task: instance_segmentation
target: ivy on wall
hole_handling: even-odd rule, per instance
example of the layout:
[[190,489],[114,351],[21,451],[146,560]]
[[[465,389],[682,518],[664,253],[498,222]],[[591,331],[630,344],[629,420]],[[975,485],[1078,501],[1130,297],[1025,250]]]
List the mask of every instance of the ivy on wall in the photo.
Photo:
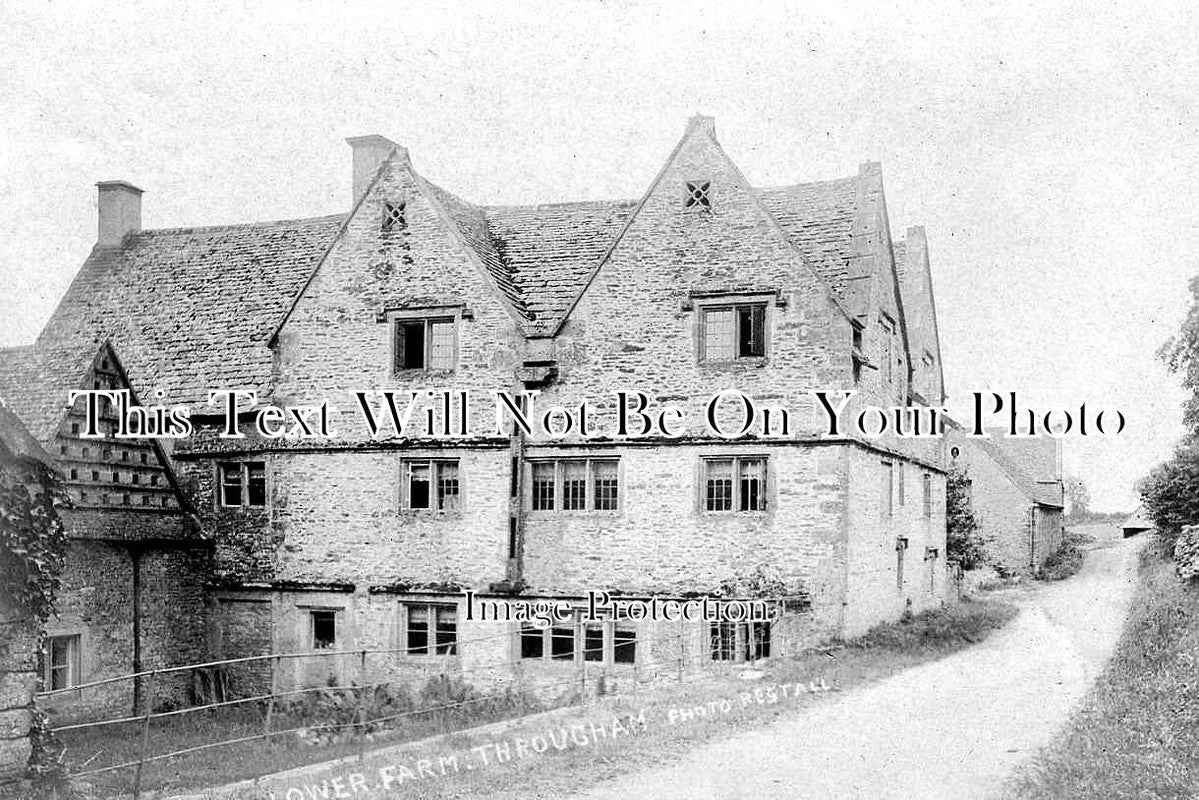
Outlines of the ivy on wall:
[[28,459],[18,459],[0,450],[0,588],[20,607],[41,622],[53,614],[54,602],[65,563],[66,535],[58,512],[67,505],[68,500],[56,476],[47,468]]

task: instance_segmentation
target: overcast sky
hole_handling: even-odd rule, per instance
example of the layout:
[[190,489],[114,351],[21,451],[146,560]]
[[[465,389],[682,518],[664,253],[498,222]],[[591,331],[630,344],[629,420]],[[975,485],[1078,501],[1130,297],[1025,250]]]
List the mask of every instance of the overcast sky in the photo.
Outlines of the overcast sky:
[[0,282],[0,346],[32,342],[95,241],[95,180],[126,179],[144,188],[144,227],[216,224],[336,213],[348,208],[350,171],[346,136],[377,132],[408,146],[419,172],[476,203],[517,203],[641,196],[695,112],[715,115],[719,140],[752,182],[762,186],[850,175],[864,160],[881,160],[893,232],[921,223],[928,230],[949,394],[959,401],[975,390],[1017,391],[1031,406],[1120,408],[1129,419],[1125,434],[1108,440],[1067,439],[1066,469],[1084,477],[1100,510],[1132,508],[1132,483],[1168,454],[1179,433],[1181,391],[1153,355],[1183,318],[1188,277],[1199,272],[1195,216],[1199,207],[1196,12],[1187,4],[1114,5],[1086,2],[1043,11],[1026,4],[810,4],[488,3],[450,6],[377,0],[359,5],[317,4],[237,5],[6,3],[0,14]]

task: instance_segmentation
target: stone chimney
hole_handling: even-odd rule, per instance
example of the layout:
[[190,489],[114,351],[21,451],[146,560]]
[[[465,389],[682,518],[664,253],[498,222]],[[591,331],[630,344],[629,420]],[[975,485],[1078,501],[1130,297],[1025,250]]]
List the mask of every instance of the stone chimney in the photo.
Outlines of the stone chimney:
[[695,114],[689,119],[685,133],[689,134],[693,132],[702,132],[706,133],[715,139],[716,135],[714,117],[700,114]]
[[407,157],[406,150],[385,137],[378,135],[367,135],[347,138],[347,143],[352,147],[352,198],[351,207],[357,204],[383,163],[393,150],[400,149],[402,156]]
[[142,190],[124,181],[103,181],[96,184],[98,188],[98,247],[120,247],[126,236],[141,231],[141,202]]

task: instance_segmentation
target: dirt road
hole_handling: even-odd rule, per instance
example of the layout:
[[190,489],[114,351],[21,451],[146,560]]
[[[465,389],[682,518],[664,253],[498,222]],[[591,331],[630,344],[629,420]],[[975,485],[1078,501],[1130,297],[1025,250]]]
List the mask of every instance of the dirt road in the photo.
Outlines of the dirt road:
[[1135,583],[1137,539],[1090,552],[1081,573],[1066,581],[1017,591],[1012,598],[1023,611],[1010,625],[979,646],[860,689],[802,715],[782,719],[771,726],[700,747],[678,763],[599,784],[577,797],[596,799],[639,797],[688,800],[743,798],[983,798],[996,791],[1016,764],[1051,739],[1087,690],[1118,639]]

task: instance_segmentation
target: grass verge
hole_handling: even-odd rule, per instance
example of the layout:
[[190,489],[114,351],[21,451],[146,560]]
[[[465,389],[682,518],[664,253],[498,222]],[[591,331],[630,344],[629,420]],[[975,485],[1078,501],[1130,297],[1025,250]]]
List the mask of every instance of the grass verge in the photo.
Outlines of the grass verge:
[[1082,707],[1051,746],[1037,756],[1009,785],[1007,795],[1013,798],[1108,798],[1119,797],[1164,798],[1191,797],[1199,793],[1199,672],[1199,585],[1184,585],[1174,574],[1173,563],[1148,549],[1142,559],[1140,581],[1125,630],[1115,652]]
[[1095,537],[1068,529],[1063,536],[1061,547],[1047,558],[1044,564],[1038,569],[1035,577],[1039,580],[1052,581],[1063,580],[1072,576],[1078,572],[1083,563],[1087,547],[1096,541]]
[[566,796],[596,782],[670,761],[700,743],[766,724],[779,715],[796,713],[842,691],[885,678],[903,670],[961,650],[1006,624],[1017,612],[1011,605],[984,599],[877,627],[861,638],[752,666],[755,680],[743,680],[740,669],[691,672],[682,683],[671,678],[658,685],[605,698],[598,703],[563,711],[561,716],[518,723],[503,733],[457,734],[430,746],[417,744],[368,755],[362,764],[332,766],[288,783],[264,781],[260,788],[224,797],[253,798],[285,797],[290,789],[304,796],[336,796],[333,780],[340,780],[344,789],[356,778],[362,784],[352,790],[356,800],[400,796],[433,800],[453,798],[538,798]]

